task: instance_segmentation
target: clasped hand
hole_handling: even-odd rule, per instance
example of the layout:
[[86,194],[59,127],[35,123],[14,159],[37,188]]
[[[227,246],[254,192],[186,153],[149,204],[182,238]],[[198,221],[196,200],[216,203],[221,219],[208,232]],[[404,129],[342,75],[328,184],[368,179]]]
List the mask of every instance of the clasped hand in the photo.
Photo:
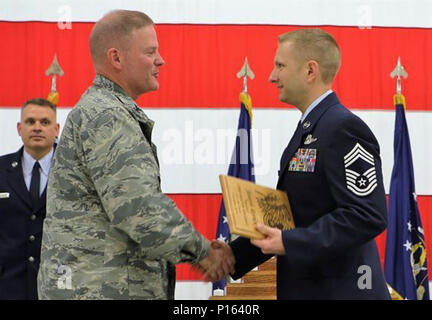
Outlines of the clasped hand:
[[[211,243],[209,254],[197,264],[195,265],[204,275],[205,281],[215,282],[220,280],[230,274],[234,273],[235,259],[234,255],[230,246],[224,242],[213,240]],[[263,240],[251,240],[251,243],[260,249],[265,254],[285,255],[286,254],[282,238],[282,233],[279,229],[266,226],[262,224],[259,224],[256,229],[265,236]]]
[[204,275],[205,281],[215,282],[221,280],[229,274],[234,273],[235,258],[231,249],[230,245],[220,241],[214,240],[211,242],[209,254],[205,258],[198,262],[196,266]]

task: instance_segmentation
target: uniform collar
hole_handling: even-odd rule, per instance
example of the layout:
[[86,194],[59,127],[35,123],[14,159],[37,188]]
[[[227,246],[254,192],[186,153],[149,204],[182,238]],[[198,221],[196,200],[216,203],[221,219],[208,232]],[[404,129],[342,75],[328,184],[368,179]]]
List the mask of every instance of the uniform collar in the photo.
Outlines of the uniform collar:
[[330,88],[329,90],[328,90],[313,101],[302,115],[300,122],[303,123],[303,122],[310,112],[323,100],[330,94],[333,92]]
[[115,94],[117,96],[121,96],[128,100],[133,100],[126,92],[126,91],[117,84],[108,78],[100,74],[97,74],[93,82],[94,86],[103,88],[108,90]]
[[305,118],[302,124],[301,123],[302,129],[302,134],[304,134],[312,131],[312,130],[320,118],[328,109],[330,107],[337,104],[340,104],[339,100],[334,92],[332,92],[329,94],[320,102],[313,108]]
[[144,131],[145,134],[150,140],[152,131],[154,125],[154,121],[148,118],[146,114],[143,111],[136,103],[126,92],[126,91],[117,84],[111,80],[101,74],[97,74],[95,78],[93,83],[95,87],[103,88],[113,93],[116,97],[126,108],[136,120],[145,124]]
[[[29,153],[28,154],[24,148],[23,147],[22,162],[23,171],[25,174],[29,174],[31,175],[33,168],[34,165],[36,161]],[[43,174],[48,175],[50,168],[54,150],[52,147],[51,151],[38,161],[42,170]]]

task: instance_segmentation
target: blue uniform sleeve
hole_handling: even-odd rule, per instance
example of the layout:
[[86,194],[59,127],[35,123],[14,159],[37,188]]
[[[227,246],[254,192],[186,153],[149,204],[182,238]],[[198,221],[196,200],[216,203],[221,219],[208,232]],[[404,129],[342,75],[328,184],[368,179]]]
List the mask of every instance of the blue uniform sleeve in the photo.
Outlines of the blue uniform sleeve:
[[230,244],[236,259],[235,269],[235,273],[231,275],[234,280],[240,278],[257,266],[261,264],[272,257],[274,255],[266,255],[262,253],[261,249],[251,244],[249,239],[241,237],[239,237]]

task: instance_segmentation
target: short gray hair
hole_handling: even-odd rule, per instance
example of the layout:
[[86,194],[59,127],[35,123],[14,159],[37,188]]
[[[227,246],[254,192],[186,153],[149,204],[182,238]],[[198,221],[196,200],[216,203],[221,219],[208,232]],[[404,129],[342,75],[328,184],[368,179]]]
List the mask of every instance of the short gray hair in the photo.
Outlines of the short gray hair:
[[318,28],[312,29],[300,29],[288,32],[279,36],[279,44],[288,41],[293,43],[297,57],[302,61],[314,60],[317,61],[320,66],[323,83],[331,83],[334,79],[341,65],[341,56],[340,49],[336,41],[332,35]]
[[51,108],[56,114],[56,107],[54,104],[47,100],[42,98],[35,98],[28,100],[25,102],[23,104],[21,108],[22,111],[26,106],[31,104],[33,105],[37,105],[43,107],[45,106]]
[[120,46],[124,46],[134,30],[154,24],[153,20],[149,16],[144,13],[139,11],[123,10],[114,10],[107,14],[95,24],[91,32],[89,41],[90,43],[90,50],[92,59],[94,64],[104,55],[109,48],[111,48],[113,43],[117,42]]

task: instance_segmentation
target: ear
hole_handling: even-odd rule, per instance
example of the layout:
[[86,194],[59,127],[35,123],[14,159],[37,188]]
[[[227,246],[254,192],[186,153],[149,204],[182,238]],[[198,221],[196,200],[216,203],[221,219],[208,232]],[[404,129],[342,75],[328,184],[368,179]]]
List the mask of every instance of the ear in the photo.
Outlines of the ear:
[[21,124],[19,121],[17,124],[17,131],[19,136],[21,136]]
[[106,53],[106,57],[109,64],[115,68],[117,70],[121,70],[122,66],[122,59],[121,54],[119,50],[115,48],[109,48]]
[[307,82],[310,83],[316,80],[318,77],[320,73],[320,67],[317,61],[313,60],[309,60],[307,63]]
[[60,126],[58,122],[56,125],[56,138],[58,138],[59,134],[59,132]]

